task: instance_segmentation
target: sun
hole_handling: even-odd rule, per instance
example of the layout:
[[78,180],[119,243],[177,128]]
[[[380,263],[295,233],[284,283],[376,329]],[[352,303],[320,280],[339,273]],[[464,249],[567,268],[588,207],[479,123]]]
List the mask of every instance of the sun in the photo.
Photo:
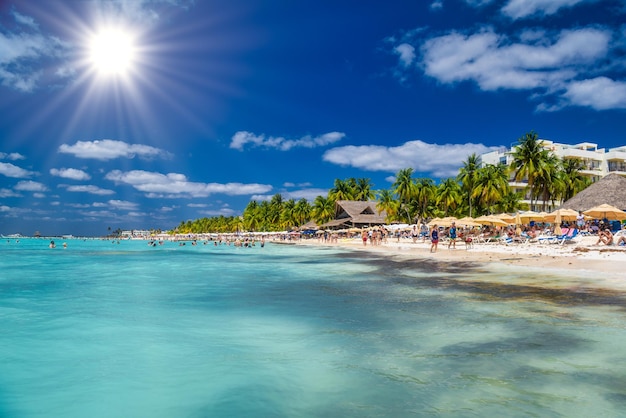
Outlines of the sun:
[[136,58],[136,49],[133,37],[129,32],[120,29],[108,28],[100,31],[93,36],[91,40],[89,49],[90,53],[89,56],[91,64],[96,71],[103,75],[126,75],[131,69]]

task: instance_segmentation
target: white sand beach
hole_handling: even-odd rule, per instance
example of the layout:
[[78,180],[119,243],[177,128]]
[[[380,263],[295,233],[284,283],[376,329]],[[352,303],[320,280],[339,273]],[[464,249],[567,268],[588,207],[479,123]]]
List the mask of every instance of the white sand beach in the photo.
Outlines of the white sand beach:
[[467,248],[464,242],[457,242],[456,249],[448,249],[447,242],[440,243],[436,253],[430,253],[430,241],[413,243],[410,239],[390,239],[386,242],[376,246],[368,245],[364,246],[360,239],[340,239],[335,243],[326,243],[315,239],[298,241],[298,245],[318,245],[341,246],[361,251],[380,252],[402,259],[413,258],[417,260],[428,258],[444,261],[470,262],[486,264],[492,264],[494,268],[528,269],[533,272],[542,271],[567,275],[576,269],[576,275],[591,278],[599,287],[626,290],[626,247],[616,246],[594,245],[597,240],[596,236],[582,236],[579,240],[561,245],[535,242],[518,244],[490,243],[475,244]]

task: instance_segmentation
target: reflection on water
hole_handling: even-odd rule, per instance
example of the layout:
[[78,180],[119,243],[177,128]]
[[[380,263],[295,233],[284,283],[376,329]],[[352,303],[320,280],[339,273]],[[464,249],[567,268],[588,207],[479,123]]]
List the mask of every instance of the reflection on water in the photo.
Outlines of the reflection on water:
[[4,328],[0,348],[0,417],[31,417],[314,416],[619,416],[626,406],[626,369],[623,352],[626,338],[623,292],[592,289],[574,277],[494,271],[473,263],[442,263],[431,260],[396,261],[383,256],[334,249],[268,245],[249,249],[218,246],[179,247],[172,244],[154,248],[139,242],[70,242],[67,250],[50,250],[29,240],[16,245],[0,247],[0,316]]

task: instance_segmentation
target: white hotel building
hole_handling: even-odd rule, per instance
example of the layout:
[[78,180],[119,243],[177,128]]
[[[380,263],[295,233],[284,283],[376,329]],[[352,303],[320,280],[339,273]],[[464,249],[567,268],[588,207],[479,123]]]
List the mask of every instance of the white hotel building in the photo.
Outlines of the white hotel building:
[[[602,148],[598,148],[597,144],[586,142],[574,145],[562,144],[547,140],[540,140],[544,148],[550,150],[558,157],[562,159],[574,158],[583,161],[584,169],[580,172],[584,175],[589,177],[594,182],[611,173],[616,173],[622,176],[626,177],[626,146],[608,149]],[[510,149],[503,149],[487,153],[481,155],[481,165],[494,164],[492,165],[503,164],[510,165],[513,160],[513,153],[516,147],[515,145]],[[515,192],[525,192],[524,200],[522,202],[530,204],[529,190],[524,191],[527,185],[527,180],[517,182],[514,178],[514,173],[512,173],[509,184]],[[543,201],[539,201],[530,209],[538,211],[542,210]],[[548,202],[548,210],[554,209]]]

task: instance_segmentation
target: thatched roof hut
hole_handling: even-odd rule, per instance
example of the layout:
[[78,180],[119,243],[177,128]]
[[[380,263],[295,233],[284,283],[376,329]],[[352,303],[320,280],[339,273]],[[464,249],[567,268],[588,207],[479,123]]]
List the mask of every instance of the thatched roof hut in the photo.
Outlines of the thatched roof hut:
[[614,173],[612,173],[602,178],[574,196],[574,197],[563,203],[559,208],[566,209],[571,209],[584,211],[604,203],[611,205],[623,210],[626,209],[626,178]]
[[336,202],[335,209],[335,219],[321,226],[326,228],[331,227],[339,228],[340,227],[361,227],[379,225],[385,224],[387,215],[385,211],[378,212],[376,201],[352,201],[342,200]]

